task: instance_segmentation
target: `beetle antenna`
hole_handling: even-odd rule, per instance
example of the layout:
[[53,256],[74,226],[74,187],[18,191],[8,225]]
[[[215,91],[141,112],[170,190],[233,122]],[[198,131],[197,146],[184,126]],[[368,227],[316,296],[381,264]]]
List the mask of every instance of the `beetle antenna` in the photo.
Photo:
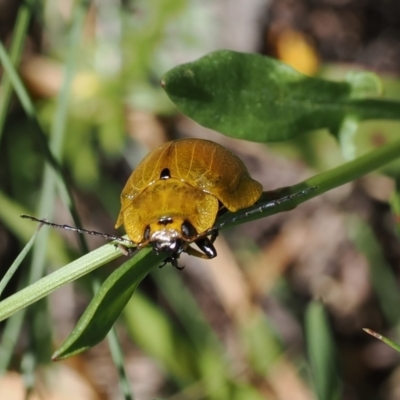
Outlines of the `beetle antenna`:
[[105,233],[84,229],[62,224],[58,224],[50,222],[44,219],[39,219],[32,216],[23,214],[24,215],[20,215],[21,218],[28,219],[41,224],[50,226],[56,228],[73,231],[82,234],[86,234],[103,237],[104,239],[112,241],[117,241],[125,243],[136,246],[136,244],[130,240],[122,237]]

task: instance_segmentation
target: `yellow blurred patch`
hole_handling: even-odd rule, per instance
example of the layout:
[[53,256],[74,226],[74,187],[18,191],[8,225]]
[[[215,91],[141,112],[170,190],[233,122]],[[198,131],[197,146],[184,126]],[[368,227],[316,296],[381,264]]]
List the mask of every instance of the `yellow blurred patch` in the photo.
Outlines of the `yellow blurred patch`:
[[91,72],[83,72],[78,74],[73,81],[72,88],[72,95],[75,99],[80,100],[84,100],[89,99],[96,96],[100,92],[101,86],[100,80],[98,79],[97,75]]
[[300,72],[309,75],[314,75],[317,71],[319,67],[319,57],[314,47],[305,35],[300,32],[292,30],[283,30],[278,36],[276,42],[276,50],[279,59],[288,64]]

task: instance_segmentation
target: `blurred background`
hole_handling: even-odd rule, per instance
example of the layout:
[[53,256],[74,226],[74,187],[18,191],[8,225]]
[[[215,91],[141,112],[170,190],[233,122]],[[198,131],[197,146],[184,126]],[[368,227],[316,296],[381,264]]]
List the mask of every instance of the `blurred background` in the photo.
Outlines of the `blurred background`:
[[[29,117],[12,91],[0,64],[0,275],[4,274],[30,237],[36,224],[18,218],[23,212],[61,223],[73,223],[67,208],[58,195],[49,195],[46,186],[52,178],[45,169],[43,149],[36,133],[35,116],[65,168],[84,228],[113,233],[122,189],[132,170],[147,152],[167,140],[185,137],[207,138],[220,143],[239,155],[266,191],[289,185],[347,162],[337,141],[325,131],[307,133],[299,139],[266,145],[233,140],[199,126],[178,113],[159,85],[160,76],[171,68],[222,48],[259,53],[280,59],[306,74],[340,81],[349,70],[371,70],[381,77],[385,96],[400,99],[400,3],[396,0],[173,0],[21,1],[0,0],[0,40],[10,51],[24,15],[28,32],[19,39],[21,57],[16,56],[17,69],[34,103],[34,114]],[[288,400],[335,399],[358,400],[400,399],[399,357],[395,351],[361,331],[366,326],[400,342],[400,266],[398,168],[390,168],[334,190],[293,210],[226,231],[216,240],[217,258],[208,261],[187,257],[181,260],[186,269],[177,272],[169,265],[146,278],[126,308],[117,326],[123,348],[128,376],[136,399],[271,399]],[[121,399],[117,373],[106,342],[68,361],[49,364],[50,354],[70,332],[92,296],[87,277],[56,291],[34,312],[30,312],[19,330],[14,331],[15,348],[3,333],[1,345],[8,358],[0,367],[7,370],[0,380],[0,399]],[[46,274],[81,256],[75,234],[46,229],[50,237],[33,252],[6,289],[3,298],[25,286],[34,265],[42,265]],[[358,156],[397,137],[400,127],[399,122],[371,121],[360,124],[356,139]],[[314,363],[310,352],[315,344],[325,355],[329,368]],[[103,281],[123,260],[94,271]],[[87,237],[91,250],[104,244],[100,238]],[[60,143],[51,142],[53,136],[64,129],[65,135]],[[0,331],[9,332],[8,322],[0,324]]]

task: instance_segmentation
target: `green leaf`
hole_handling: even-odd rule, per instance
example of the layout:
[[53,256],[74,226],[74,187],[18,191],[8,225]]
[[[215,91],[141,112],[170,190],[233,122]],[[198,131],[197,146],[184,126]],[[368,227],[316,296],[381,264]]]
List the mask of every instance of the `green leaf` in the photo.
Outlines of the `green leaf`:
[[311,366],[314,384],[318,400],[335,400],[341,398],[341,385],[338,378],[338,371],[336,365],[336,351],[334,345],[334,341],[324,307],[320,302],[314,301],[307,307],[305,318],[305,332],[309,358]]
[[58,350],[53,354],[53,360],[60,360],[80,353],[92,347],[102,341],[106,336],[119,316],[140,282],[153,268],[160,264],[165,256],[155,254],[150,247],[141,251],[122,265],[110,275],[102,285],[81,317],[73,331],[67,338]]
[[360,96],[379,92],[378,85],[372,82],[371,74],[366,75],[362,74],[356,75],[343,82],[336,82],[305,76],[292,68],[274,59],[255,54],[240,53],[226,50],[221,50],[209,54],[193,62],[177,66],[165,74],[161,83],[167,94],[181,112],[205,127],[213,129],[232,137],[261,142],[285,140],[311,130],[326,128],[336,135],[344,118],[349,115],[360,120],[367,119],[400,119],[400,102],[371,99],[360,99]]

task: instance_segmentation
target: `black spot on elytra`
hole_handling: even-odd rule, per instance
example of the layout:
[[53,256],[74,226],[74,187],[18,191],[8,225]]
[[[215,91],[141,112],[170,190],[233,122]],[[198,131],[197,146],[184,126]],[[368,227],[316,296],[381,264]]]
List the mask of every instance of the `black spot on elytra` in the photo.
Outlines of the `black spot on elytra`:
[[160,177],[160,179],[169,179],[171,177],[170,172],[168,168],[164,168],[161,172]]

